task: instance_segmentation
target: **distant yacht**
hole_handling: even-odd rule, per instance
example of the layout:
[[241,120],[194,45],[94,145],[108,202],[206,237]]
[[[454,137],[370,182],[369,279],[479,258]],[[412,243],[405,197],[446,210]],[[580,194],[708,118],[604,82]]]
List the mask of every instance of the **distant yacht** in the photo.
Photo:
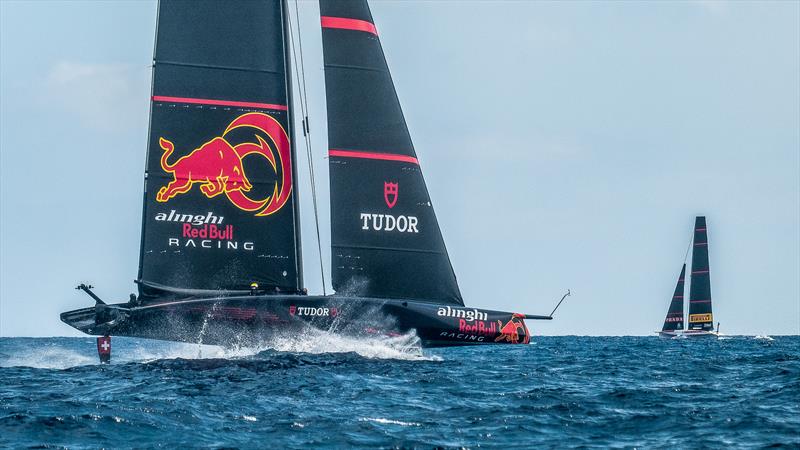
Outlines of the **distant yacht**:
[[696,216],[692,245],[692,261],[690,279],[690,292],[688,321],[684,317],[684,290],[686,270],[686,263],[683,264],[669,308],[661,331],[657,332],[659,336],[669,338],[681,336],[690,337],[698,337],[719,336],[719,324],[714,332],[712,311],[707,229],[705,216]]

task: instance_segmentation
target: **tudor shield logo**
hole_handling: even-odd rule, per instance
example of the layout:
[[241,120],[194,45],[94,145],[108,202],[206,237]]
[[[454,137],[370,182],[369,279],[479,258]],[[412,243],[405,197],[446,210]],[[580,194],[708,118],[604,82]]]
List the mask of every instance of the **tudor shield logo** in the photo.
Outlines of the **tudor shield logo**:
[[384,182],[384,199],[387,205],[390,209],[394,207],[398,199],[399,183]]
[[[233,205],[242,210],[254,212],[255,216],[267,216],[280,210],[288,201],[292,188],[292,171],[289,138],[282,126],[272,117],[266,114],[253,112],[241,115],[233,120],[221,134],[173,162],[168,162],[175,149],[174,143],[164,137],[159,137],[159,145],[164,152],[160,161],[161,168],[168,174],[172,175],[172,181],[158,190],[156,200],[162,203],[191,191],[194,185],[198,183],[200,192],[206,197],[211,199],[224,194]],[[276,182],[272,193],[264,198],[252,198],[252,193],[248,194],[253,187],[245,172],[244,158],[249,155],[257,155],[261,157],[260,164],[266,164],[280,177]],[[248,129],[254,132],[254,142],[246,142],[233,145],[228,141],[228,134],[235,129]],[[271,141],[271,146],[262,136]]]

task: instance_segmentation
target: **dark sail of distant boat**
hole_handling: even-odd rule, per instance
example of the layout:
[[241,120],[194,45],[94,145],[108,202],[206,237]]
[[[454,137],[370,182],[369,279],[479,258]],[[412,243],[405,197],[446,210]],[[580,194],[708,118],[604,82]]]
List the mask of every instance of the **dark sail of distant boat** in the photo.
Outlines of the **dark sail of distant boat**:
[[683,330],[684,316],[684,285],[686,264],[683,264],[667,314],[662,328],[662,332],[669,332],[679,330]]
[[711,293],[707,227],[705,216],[698,216],[695,220],[695,224],[691,243],[692,253],[692,258],[690,278],[690,290],[688,314],[684,331],[684,283],[686,264],[684,263],[663,327],[659,335],[665,337],[685,336],[689,337],[718,335],[713,328],[713,319],[711,303]]
[[[307,327],[366,336],[415,332],[424,346],[530,342],[530,334],[523,319],[552,319],[552,315],[542,316],[465,307],[385,59],[374,21],[365,0],[320,0],[327,97],[331,196],[332,276],[335,295],[306,295],[303,278],[296,154],[293,124],[297,104],[305,115],[305,100],[293,99],[292,75],[298,64],[285,0],[194,1],[160,0],[158,10],[138,279],[139,293],[126,303],[106,304],[86,284],[78,286],[95,300],[96,306],[62,313],[64,322],[88,334],[99,335],[106,362],[110,356],[110,335],[229,345],[297,334]],[[303,117],[303,133],[309,133],[308,118]]]
[[713,317],[712,313],[708,237],[705,217],[701,216],[696,218],[694,232],[691,273],[688,320],[687,330],[713,331]]

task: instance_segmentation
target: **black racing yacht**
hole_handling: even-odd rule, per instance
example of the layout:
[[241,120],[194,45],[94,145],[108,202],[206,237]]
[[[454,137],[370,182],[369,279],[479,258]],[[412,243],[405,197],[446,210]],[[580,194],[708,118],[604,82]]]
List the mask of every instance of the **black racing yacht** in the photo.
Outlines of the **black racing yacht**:
[[469,308],[464,304],[391,77],[367,0],[320,0],[328,127],[333,295],[307,295],[303,281],[294,116],[302,113],[303,140],[310,142],[304,90],[293,99],[292,78],[301,87],[298,52],[292,36],[286,0],[187,1],[161,0],[158,5],[148,145],[145,170],[138,289],[127,302],[111,304],[102,300],[86,285],[77,286],[94,298],[95,306],[62,313],[60,320],[85,333],[98,336],[98,352],[110,355],[110,335],[224,345],[232,345],[294,334],[309,327],[362,336],[415,332],[424,347],[476,344],[525,344],[531,339],[524,319],[553,319],[551,315],[535,315]]
[[718,336],[719,324],[714,332],[711,299],[710,271],[708,247],[708,236],[705,216],[696,216],[693,237],[690,243],[692,250],[692,261],[690,279],[690,292],[688,321],[684,317],[684,286],[686,263],[683,264],[669,308],[661,331],[657,332],[662,337],[711,337]]

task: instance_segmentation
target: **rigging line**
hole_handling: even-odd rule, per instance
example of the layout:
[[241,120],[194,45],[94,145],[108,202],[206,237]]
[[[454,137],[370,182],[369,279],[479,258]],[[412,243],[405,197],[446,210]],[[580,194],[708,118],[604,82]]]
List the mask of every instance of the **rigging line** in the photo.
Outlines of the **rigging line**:
[[294,44],[294,37],[292,30],[291,23],[289,23],[289,31],[296,75],[298,79],[298,88],[300,91],[300,100],[301,107],[304,139],[306,146],[313,206],[317,241],[322,285],[323,289],[323,295],[327,295],[321,245],[321,240],[317,199],[315,179],[313,165],[313,155],[310,134],[310,129],[307,112],[308,108],[306,83],[305,79],[301,32],[300,33],[299,13],[298,2],[295,0],[296,19],[298,40],[300,68],[297,67],[298,59]]
[[685,255],[684,261],[684,265],[685,265],[688,259],[688,255],[690,250],[692,247],[692,245],[694,237],[694,230],[693,228],[691,236]]

